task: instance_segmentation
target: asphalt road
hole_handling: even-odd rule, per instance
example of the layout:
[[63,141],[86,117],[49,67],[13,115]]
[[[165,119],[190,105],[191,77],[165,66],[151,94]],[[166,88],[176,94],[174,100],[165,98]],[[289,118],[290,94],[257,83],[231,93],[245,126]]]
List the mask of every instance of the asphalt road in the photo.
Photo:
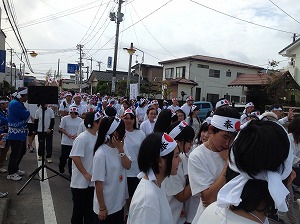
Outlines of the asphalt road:
[[[44,223],[51,224],[69,224],[70,222],[72,211],[72,198],[70,188],[69,186],[70,182],[59,176],[50,177],[56,174],[47,169],[44,170],[44,174],[51,178],[41,182],[38,175],[25,187],[18,196],[17,193],[29,178],[29,174],[35,171],[38,167],[37,154],[27,152],[20,165],[20,169],[26,171],[26,174],[21,181],[12,181],[6,179],[7,174],[0,174],[0,191],[9,191],[10,205],[8,211],[7,224],[40,224]],[[45,162],[46,165],[55,170],[58,171],[58,164],[60,153],[60,135],[58,132],[59,118],[57,117],[54,131],[53,150],[53,155],[52,157],[53,163],[49,164]],[[65,177],[69,177],[67,173]],[[42,176],[40,171],[40,177]]]

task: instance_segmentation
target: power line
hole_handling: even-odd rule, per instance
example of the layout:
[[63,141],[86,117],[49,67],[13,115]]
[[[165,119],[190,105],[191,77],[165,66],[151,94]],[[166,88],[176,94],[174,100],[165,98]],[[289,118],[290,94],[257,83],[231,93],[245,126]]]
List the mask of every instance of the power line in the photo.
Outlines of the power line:
[[288,16],[299,24],[300,24],[300,22],[293,17],[289,14],[286,12],[272,1],[273,0],[269,0],[269,2],[270,2],[280,10]]
[[146,26],[143,21],[142,21],[137,13],[137,12],[134,7],[132,4],[132,6],[136,14],[142,23],[145,28],[156,42],[168,53],[173,57],[176,58],[178,58],[174,55],[163,46],[154,36]]
[[[34,20],[26,22],[22,24],[20,24],[20,28],[24,28],[30,26],[35,25],[53,20],[70,15],[91,9],[92,9],[96,6],[91,6],[91,4],[92,3],[86,3],[86,4],[72,8],[72,9],[65,10],[61,12],[52,14],[48,16],[44,17]],[[9,31],[12,29],[10,28],[4,28],[1,30]],[[103,5],[106,4],[110,3],[109,2],[107,3],[103,3]],[[83,7],[86,7],[89,6],[91,7],[86,8]],[[98,1],[94,1],[92,4],[95,2],[97,2]]]
[[216,12],[223,15],[236,19],[240,21],[261,27],[272,30],[285,33],[289,33],[293,34],[296,32],[292,32],[278,29],[259,24],[249,21],[233,16],[223,12],[217,10],[202,4],[193,0],[190,0],[190,1],[203,7]]
[[[92,21],[86,32],[82,38],[79,42],[80,43],[86,40],[85,36],[89,37],[88,36],[90,35],[87,35],[89,31],[92,26],[92,25],[94,22],[97,16],[103,2],[103,0],[101,1],[101,5],[98,7],[97,12],[96,12]],[[92,33],[98,24],[101,19],[103,14],[102,14],[98,21],[94,27],[90,34]],[[107,5],[108,7],[108,4]]]

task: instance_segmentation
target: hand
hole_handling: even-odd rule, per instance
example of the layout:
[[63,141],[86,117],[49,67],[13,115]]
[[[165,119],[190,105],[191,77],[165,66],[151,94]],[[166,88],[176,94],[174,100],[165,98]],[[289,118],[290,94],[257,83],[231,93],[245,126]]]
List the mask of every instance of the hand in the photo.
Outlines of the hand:
[[204,207],[206,207],[210,204],[207,202],[206,202],[202,196],[202,193],[200,197],[202,202],[202,203]]
[[89,181],[91,181],[92,177],[92,175],[88,173],[84,174],[84,177]]
[[47,133],[51,133],[52,130],[51,129],[47,129]]
[[75,139],[77,136],[77,134],[74,135],[73,136],[72,134],[71,139]]
[[118,141],[115,137],[114,135],[112,138],[112,142],[116,148],[117,148],[120,153],[123,153],[124,151],[124,140],[123,142],[124,138],[120,141]]
[[228,155],[229,157],[228,153],[229,155],[229,150],[228,149],[226,150],[220,151],[219,153],[222,158],[226,161],[228,160]]
[[106,219],[107,215],[107,210],[106,209],[102,211],[99,210],[98,218],[102,221]]

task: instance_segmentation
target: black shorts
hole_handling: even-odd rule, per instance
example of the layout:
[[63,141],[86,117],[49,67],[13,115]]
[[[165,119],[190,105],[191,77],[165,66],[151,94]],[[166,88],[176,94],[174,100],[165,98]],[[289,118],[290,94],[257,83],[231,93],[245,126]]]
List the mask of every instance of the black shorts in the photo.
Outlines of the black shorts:
[[28,136],[32,136],[33,134],[34,128],[34,124],[32,123],[27,123],[28,132]]
[[136,177],[127,177],[127,183],[128,187],[129,197],[133,197],[133,195],[140,181],[141,180]]

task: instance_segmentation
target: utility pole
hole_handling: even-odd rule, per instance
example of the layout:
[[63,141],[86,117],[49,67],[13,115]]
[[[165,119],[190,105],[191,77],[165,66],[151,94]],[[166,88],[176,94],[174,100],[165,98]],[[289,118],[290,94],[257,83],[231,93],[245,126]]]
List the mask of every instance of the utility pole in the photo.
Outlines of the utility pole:
[[80,56],[79,59],[79,91],[81,94],[82,90],[82,51],[83,45],[79,44],[78,43],[77,48],[79,51]]
[[121,23],[123,20],[123,13],[121,13],[121,11],[122,3],[124,2],[123,0],[119,0],[118,3],[118,8],[117,15],[115,15],[115,13],[110,12],[110,17],[111,21],[116,21],[116,31],[115,40],[114,55],[113,66],[112,81],[112,85],[111,92],[113,95],[115,91],[116,77],[117,58],[118,52],[118,48],[119,30],[120,21]]
[[98,65],[97,63],[98,69],[99,72],[101,68],[101,64],[102,62],[101,61],[97,61]]
[[[93,60],[92,57],[90,59],[86,59],[91,61],[90,66],[91,70],[89,71],[92,73],[93,70],[92,63]],[[90,74],[90,75],[91,75],[92,74]]]
[[10,71],[10,77],[11,75],[10,79],[11,77],[10,81],[10,85],[12,86],[12,75],[13,77],[12,70],[13,63],[12,60],[12,55],[13,49],[12,48],[8,50],[10,50],[10,66],[11,70]]
[[59,76],[60,78],[60,73],[59,75],[60,69],[60,59],[58,59],[58,66],[57,71],[57,75],[55,79],[56,81]]

